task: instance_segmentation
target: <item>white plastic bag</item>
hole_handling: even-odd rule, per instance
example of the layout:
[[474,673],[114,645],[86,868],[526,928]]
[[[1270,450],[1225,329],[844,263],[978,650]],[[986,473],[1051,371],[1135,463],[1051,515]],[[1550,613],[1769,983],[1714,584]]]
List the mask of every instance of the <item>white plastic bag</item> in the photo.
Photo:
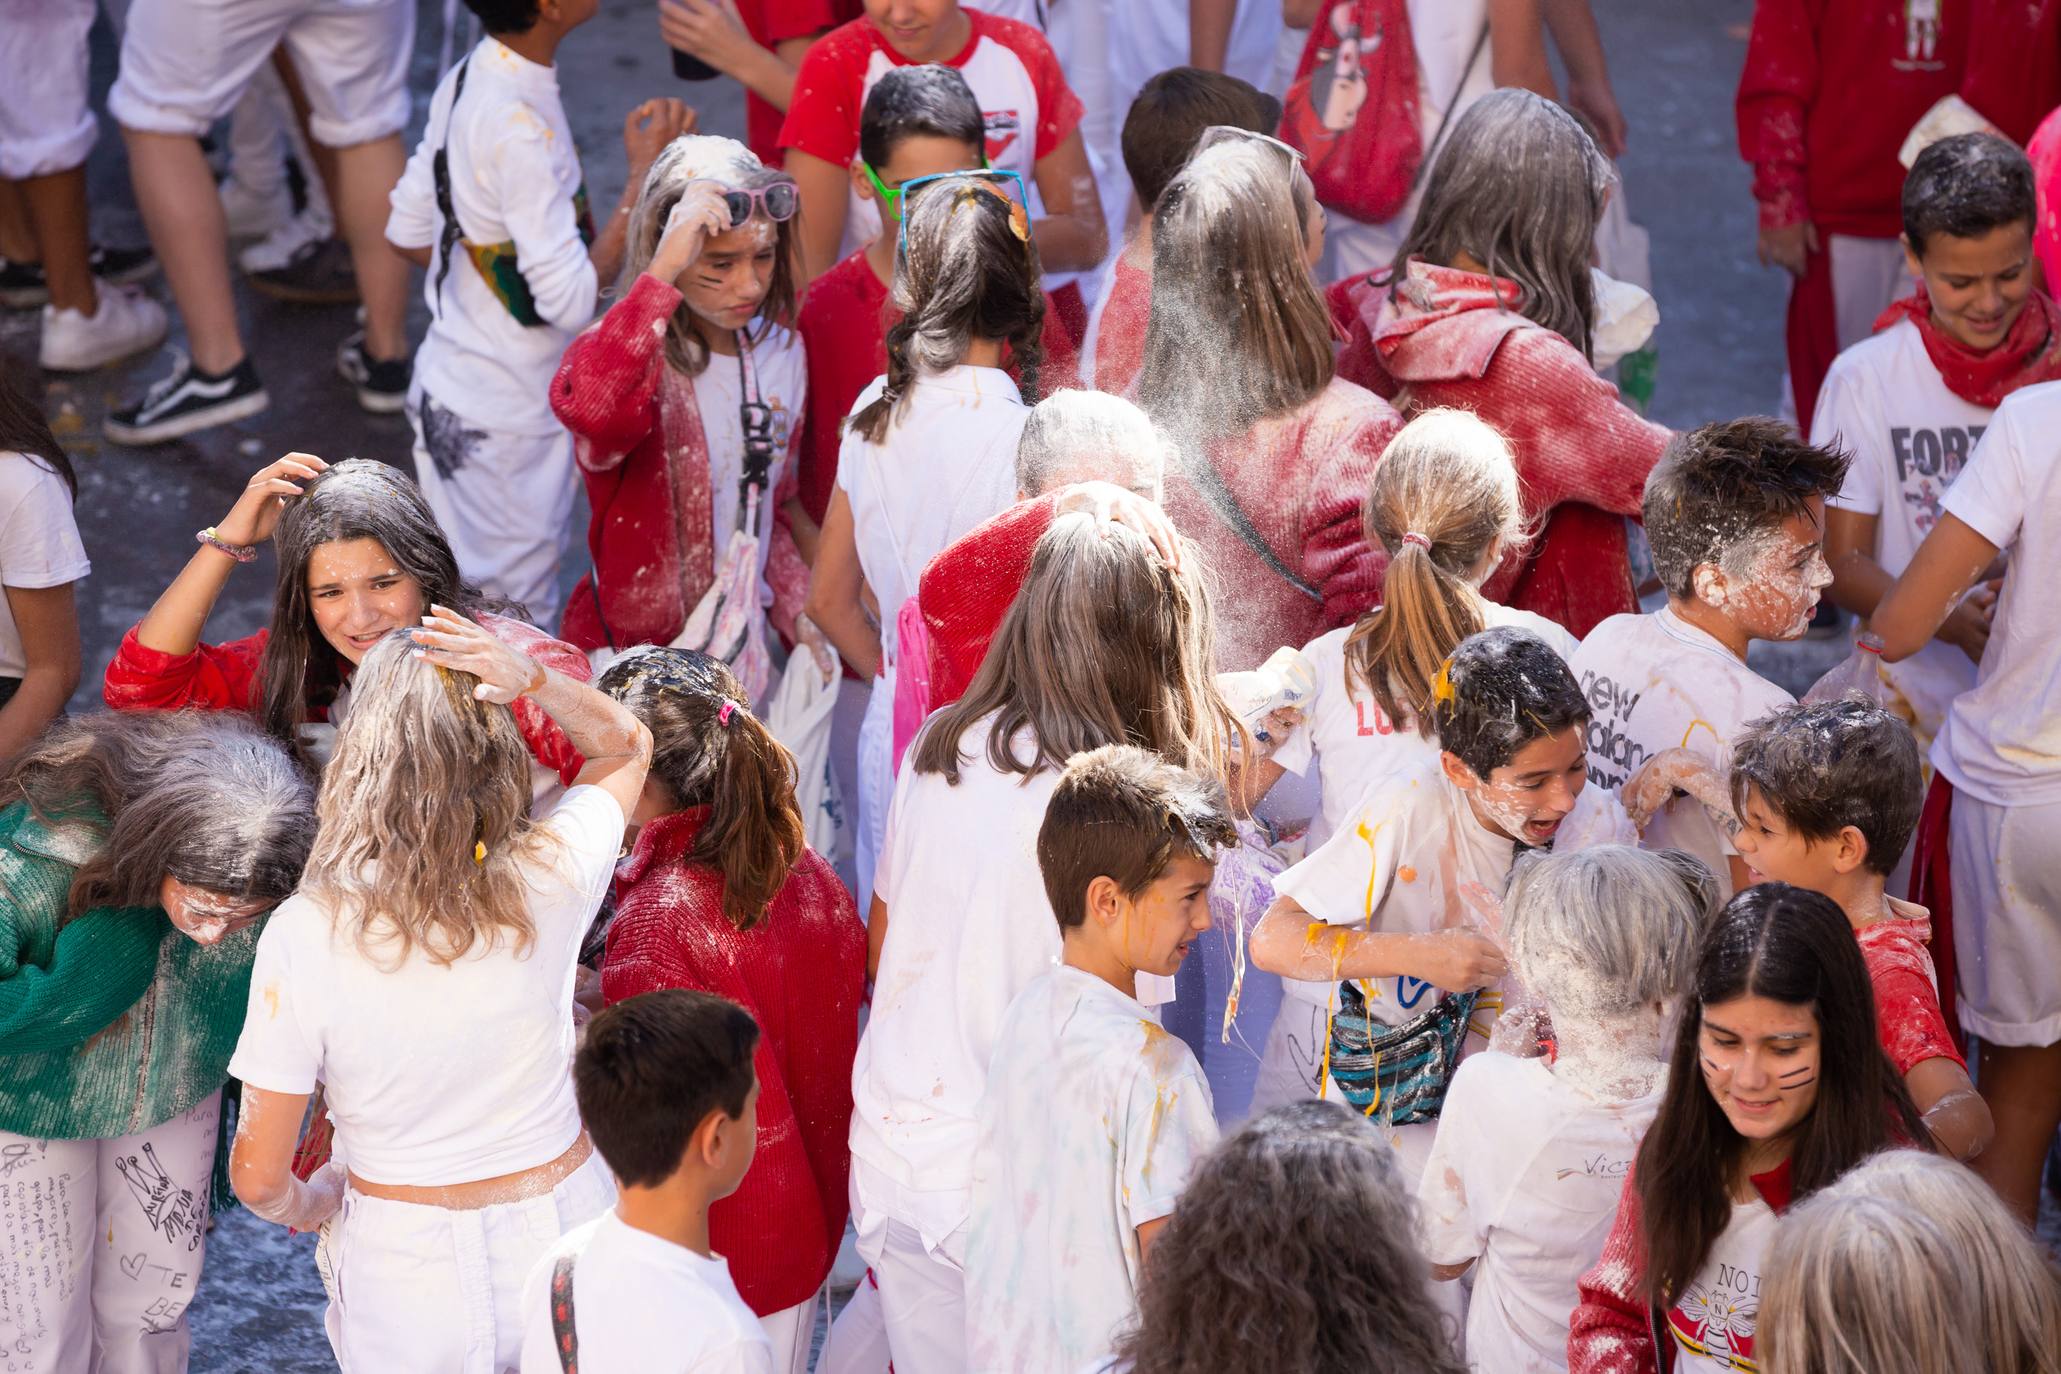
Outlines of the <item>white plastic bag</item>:
[[1856,692],[1879,706],[1887,697],[1882,672],[1882,640],[1871,633],[1864,633],[1858,637],[1851,654],[1817,681],[1802,698],[1804,705],[1838,700]]
[[797,646],[762,716],[770,733],[794,755],[796,767],[796,799],[804,821],[807,843],[828,862],[838,863],[850,828],[830,763],[832,715],[838,696],[837,678],[826,681],[814,655],[805,647]]

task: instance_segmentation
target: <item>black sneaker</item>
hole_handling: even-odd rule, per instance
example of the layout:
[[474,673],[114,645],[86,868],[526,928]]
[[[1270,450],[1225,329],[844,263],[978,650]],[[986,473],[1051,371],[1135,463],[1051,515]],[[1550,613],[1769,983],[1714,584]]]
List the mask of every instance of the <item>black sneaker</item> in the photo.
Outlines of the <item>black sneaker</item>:
[[247,274],[252,288],[275,299],[299,304],[328,305],[354,303],[360,298],[347,245],[336,239],[305,243],[282,268]]
[[359,329],[348,336],[339,348],[337,356],[337,369],[340,375],[354,386],[359,404],[366,411],[379,414],[399,413],[404,408],[412,371],[410,358],[379,360],[371,357],[364,347],[365,330]]
[[152,249],[147,246],[136,248],[118,248],[96,245],[89,251],[89,264],[94,275],[102,280],[123,285],[137,283],[155,274],[159,264]]
[[182,354],[170,375],[153,384],[140,402],[112,411],[103,422],[103,434],[113,442],[133,446],[154,445],[260,413],[268,407],[269,399],[248,356],[226,375],[210,376],[202,373]]
[[47,283],[40,263],[21,263],[0,257],[0,307],[11,309],[26,309],[39,308],[49,302]]

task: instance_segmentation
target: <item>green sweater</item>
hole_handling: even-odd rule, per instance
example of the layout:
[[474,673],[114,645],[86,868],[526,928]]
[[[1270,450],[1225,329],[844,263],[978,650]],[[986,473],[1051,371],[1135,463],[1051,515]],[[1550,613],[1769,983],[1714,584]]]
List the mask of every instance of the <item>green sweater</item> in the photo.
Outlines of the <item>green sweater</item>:
[[259,930],[255,924],[206,948],[178,931],[161,908],[95,908],[59,928],[74,871],[104,843],[105,827],[86,820],[47,825],[21,801],[0,811],[0,1129],[34,1138],[106,1139],[137,1132],[189,1110],[223,1086],[243,1022]]

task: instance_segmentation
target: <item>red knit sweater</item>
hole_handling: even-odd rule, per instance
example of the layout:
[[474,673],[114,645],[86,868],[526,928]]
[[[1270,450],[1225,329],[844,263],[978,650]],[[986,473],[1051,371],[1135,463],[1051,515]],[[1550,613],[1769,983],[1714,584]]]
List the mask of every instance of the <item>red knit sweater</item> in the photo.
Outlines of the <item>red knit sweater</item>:
[[[200,644],[190,654],[174,655],[142,646],[133,627],[124,637],[104,675],[103,700],[114,710],[170,710],[183,709],[255,711],[258,694],[257,677],[269,630],[218,645]],[[591,666],[584,653],[519,620],[482,613],[475,619],[499,640],[583,684],[591,679]],[[516,722],[536,762],[570,784],[584,762],[559,727],[526,695],[512,704]],[[309,720],[326,720],[326,705],[310,710]],[[347,676],[350,665],[339,664]]]
[[1017,503],[981,524],[941,551],[924,569],[919,584],[918,605],[929,633],[930,710],[935,710],[962,697],[985,658],[994,635],[1026,580],[1036,544],[1053,523],[1056,497],[1049,495]]
[[1757,0],[1735,107],[1740,155],[1753,166],[1753,187],[1763,229],[1811,221],[1823,232],[1888,239],[1900,233],[1900,197],[1904,173],[1896,155],[1909,131],[1936,101],[1958,89],[1968,42],[1971,5],[1965,0],[1939,0],[1940,19],[1932,25],[1911,22],[1907,0]]
[[723,916],[721,873],[682,859],[710,813],[705,806],[660,817],[643,825],[630,856],[617,869],[618,912],[608,932],[601,987],[608,1005],[661,988],[687,987],[722,995],[749,1011],[762,1031],[754,1061],[760,1087],[755,1158],[737,1191],[710,1208],[710,1245],[727,1259],[741,1297],[762,1317],[795,1305],[817,1292],[834,1260],[846,1222],[852,1078],[867,940],[849,894],[826,861],[806,850],[764,918],[749,931],[739,931]]
[[1398,300],[1373,273],[1341,285],[1356,313],[1338,366],[1340,374],[1394,399],[1407,415],[1438,406],[1474,411],[1508,438],[1515,456],[1527,518],[1541,522],[1542,533],[1522,556],[1507,559],[1483,588],[1489,599],[1551,618],[1580,638],[1608,615],[1637,611],[1622,518],[1640,516],[1644,482],[1672,434],[1640,417],[1565,339],[1515,312],[1515,284],[1419,261]]

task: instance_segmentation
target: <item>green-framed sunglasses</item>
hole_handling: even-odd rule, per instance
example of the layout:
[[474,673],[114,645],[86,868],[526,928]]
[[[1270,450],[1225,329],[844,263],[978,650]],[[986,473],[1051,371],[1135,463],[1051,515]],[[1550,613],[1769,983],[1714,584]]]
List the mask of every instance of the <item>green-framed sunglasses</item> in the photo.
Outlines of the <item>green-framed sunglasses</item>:
[[[932,177],[913,178],[910,182],[897,186],[887,185],[870,163],[861,160],[860,165],[864,171],[872,188],[883,200],[891,217],[898,222],[902,219],[902,199],[909,185],[928,182]],[[981,171],[991,170],[991,164],[984,155],[981,160]],[[968,173],[949,173],[933,175],[949,175],[972,174],[970,168]]]

